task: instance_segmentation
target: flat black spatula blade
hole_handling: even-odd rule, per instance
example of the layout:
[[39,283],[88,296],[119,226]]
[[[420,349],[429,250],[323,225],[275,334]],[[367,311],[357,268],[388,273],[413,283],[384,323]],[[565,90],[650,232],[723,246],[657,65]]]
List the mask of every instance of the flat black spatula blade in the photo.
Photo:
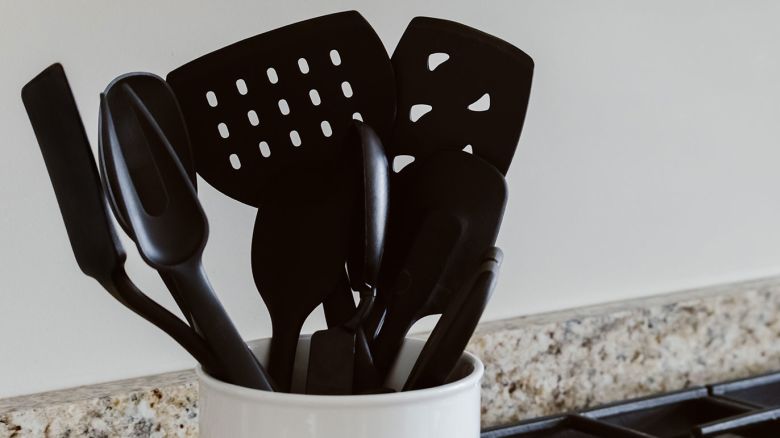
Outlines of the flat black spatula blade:
[[35,132],[54,190],[72,248],[80,269],[87,275],[106,285],[116,267],[122,264],[125,256],[113,227],[109,222],[93,153],[90,146],[74,99],[62,65],[54,63],[22,88],[22,99]]

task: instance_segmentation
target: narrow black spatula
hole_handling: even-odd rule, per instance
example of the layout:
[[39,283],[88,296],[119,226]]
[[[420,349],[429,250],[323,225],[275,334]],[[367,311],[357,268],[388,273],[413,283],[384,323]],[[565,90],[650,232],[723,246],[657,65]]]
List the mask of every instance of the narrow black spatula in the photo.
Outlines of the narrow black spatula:
[[30,81],[22,90],[22,97],[37,138],[52,184],[74,254],[80,268],[85,274],[96,279],[107,291],[125,306],[166,332],[193,356],[211,374],[221,377],[222,371],[214,355],[201,338],[181,320],[137,289],[124,270],[125,255],[107,212],[94,158],[63,68],[60,64],[54,64]]

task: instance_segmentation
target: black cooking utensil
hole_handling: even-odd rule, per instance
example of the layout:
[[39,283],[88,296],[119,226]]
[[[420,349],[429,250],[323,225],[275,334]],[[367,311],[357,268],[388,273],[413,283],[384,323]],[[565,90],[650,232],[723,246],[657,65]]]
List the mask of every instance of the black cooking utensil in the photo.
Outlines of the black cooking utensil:
[[244,40],[199,58],[171,72],[167,78],[180,102],[190,134],[197,171],[210,184],[228,196],[247,204],[260,207],[252,244],[252,264],[254,278],[271,316],[274,333],[268,369],[281,391],[289,388],[298,335],[304,320],[336,286],[343,273],[355,202],[348,175],[344,175],[346,152],[345,136],[353,119],[365,120],[384,140],[391,129],[395,106],[394,79],[391,65],[381,40],[360,14],[351,11],[321,17],[291,25]]
[[350,210],[354,204],[348,185],[348,179],[340,176],[345,174],[346,169],[312,167],[304,176],[296,176],[290,171],[273,183],[280,188],[278,197],[268,199],[259,212],[255,226],[252,244],[252,269],[256,284],[271,315],[273,335],[270,348],[269,370],[285,391],[289,387],[298,338],[304,321],[334,288],[342,274],[346,257],[347,238],[352,227]]
[[[359,199],[353,223],[358,230],[351,235],[347,260],[347,272],[351,290],[359,291],[360,301],[353,316],[342,325],[315,332],[311,338],[307,387],[307,394],[352,394],[356,333],[360,330],[361,347],[367,345],[367,339],[360,326],[370,310],[375,294],[376,282],[383,252],[388,205],[389,177],[388,164],[383,145],[375,132],[365,123],[355,120],[346,141],[349,146],[346,153],[353,153],[354,157],[347,157],[345,161],[353,163],[349,173],[354,174],[353,189]],[[367,351],[361,352],[361,366],[369,365]],[[372,371],[364,368],[361,378],[369,376]]]
[[420,161],[415,161],[396,176],[392,199],[395,215],[391,216],[384,261],[379,286],[384,291],[387,308],[379,333],[372,346],[376,365],[383,374],[390,369],[406,334],[413,324],[424,316],[442,313],[449,303],[454,292],[462,287],[474,266],[478,266],[485,251],[494,245],[503,214],[507,197],[507,186],[502,174],[493,166],[481,159],[465,152],[443,150]]
[[[399,113],[388,149],[389,155],[395,160],[403,157],[414,162],[393,176],[388,238],[374,309],[365,324],[367,332],[376,336],[386,317],[385,313],[398,290],[409,290],[402,283],[416,284],[422,282],[401,268],[406,259],[424,260],[423,254],[416,254],[411,236],[425,237],[439,229],[433,224],[425,231],[409,219],[422,212],[411,198],[418,196],[413,186],[426,177],[411,178],[405,174],[413,169],[415,164],[425,161],[444,150],[467,152],[495,167],[499,176],[507,172],[521,133],[530,94],[533,62],[529,56],[509,43],[459,23],[426,17],[417,17],[410,22],[393,54],[392,61],[396,77]],[[436,271],[446,255],[438,255],[439,266],[420,266],[413,275],[427,278],[414,293],[424,294],[413,301],[428,308],[420,311],[420,315],[440,313],[447,304],[447,294],[434,291],[435,278],[444,275]],[[478,262],[476,257],[493,244],[487,235],[484,239],[472,238],[480,244],[461,245],[469,254],[452,255],[461,261],[449,265],[444,285],[437,286],[446,292],[461,286],[469,267]],[[472,193],[464,196],[477,196],[474,192],[489,194],[489,190],[481,188],[477,181],[463,181],[457,171],[451,170],[447,178],[461,185],[461,190],[467,191],[470,183]],[[387,342],[378,340],[384,352],[374,351],[376,362],[388,367],[396,347],[389,349]],[[409,322],[417,319],[406,317],[403,323],[395,323],[394,334],[383,337],[395,339],[392,344],[400,343],[398,336]],[[439,303],[424,305],[432,294]],[[469,229],[464,231],[467,241],[471,240]],[[417,244],[424,251],[427,244]],[[464,264],[467,258],[472,265]]]
[[503,254],[499,248],[493,247],[483,257],[483,261],[473,275],[473,279],[465,284],[452,299],[445,309],[417,359],[404,387],[404,391],[434,387],[444,384],[460,358],[480,319],[495,286]]
[[[197,182],[192,156],[189,146],[189,139],[186,129],[177,101],[170,88],[162,79],[155,75],[148,73],[139,72],[123,75],[116,79],[124,81],[132,87],[137,96],[168,138],[195,189]],[[106,186],[107,180],[103,179],[104,190],[108,201],[119,225],[127,235],[133,236],[133,230],[127,219],[123,204],[116,202],[112,194],[119,191],[117,187],[110,188]],[[161,278],[188,322],[194,329],[194,321],[181,291],[177,290],[176,281],[165,272],[159,272]],[[99,152],[99,165],[102,172],[106,172],[103,156]]]
[[224,366],[225,375],[231,383],[254,389],[273,390],[264,370],[245,344],[211,288],[201,262],[202,254],[208,235],[208,224],[192,184],[171,143],[176,138],[168,137],[134,89],[132,77],[124,76],[111,83],[101,97],[101,128],[100,145],[106,183],[116,204],[120,206],[120,214],[132,230],[132,237],[146,263],[174,279],[177,290],[181,292],[198,330]]
[[410,22],[392,56],[392,63],[396,75],[398,106],[398,115],[388,150],[391,156],[410,155],[419,160],[442,149],[461,150],[468,145],[473,154],[492,164],[503,174],[507,173],[521,133],[529,100],[534,65],[532,59],[521,50],[503,40],[456,22],[426,17],[416,17]]
[[211,374],[219,376],[222,372],[213,354],[202,339],[181,320],[138,290],[128,277],[124,269],[125,255],[108,215],[99,183],[99,178],[93,155],[83,125],[64,71],[60,64],[54,64],[30,81],[22,90],[22,97],[37,138],[78,265],[85,274],[95,279],[113,296],[125,306],[166,332],[193,356]]

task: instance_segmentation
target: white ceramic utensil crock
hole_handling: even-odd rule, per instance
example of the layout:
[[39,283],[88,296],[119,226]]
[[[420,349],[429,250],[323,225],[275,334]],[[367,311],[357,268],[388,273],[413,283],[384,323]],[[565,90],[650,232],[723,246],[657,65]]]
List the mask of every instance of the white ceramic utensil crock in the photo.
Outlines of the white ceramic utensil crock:
[[[221,382],[204,373],[201,367],[197,369],[200,387],[199,413],[200,437],[207,438],[478,438],[480,429],[480,381],[485,369],[479,359],[468,353],[464,353],[454,373],[454,381],[435,388],[386,394],[345,396],[322,396],[259,391]],[[402,386],[424,344],[423,340],[407,339],[388,381],[390,386],[396,389]],[[299,343],[294,374],[293,391],[304,388],[308,357],[309,337],[302,337]],[[249,345],[261,362],[266,363],[269,345],[268,338]]]

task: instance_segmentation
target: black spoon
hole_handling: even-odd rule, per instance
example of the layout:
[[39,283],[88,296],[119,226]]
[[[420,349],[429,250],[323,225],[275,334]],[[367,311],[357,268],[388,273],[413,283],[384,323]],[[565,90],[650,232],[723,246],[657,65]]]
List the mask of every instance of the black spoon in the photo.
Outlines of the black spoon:
[[63,68],[60,64],[53,64],[23,87],[22,97],[37,138],[78,265],[85,274],[97,280],[111,295],[128,308],[166,332],[193,356],[209,373],[219,376],[221,372],[215,357],[203,340],[181,320],[137,289],[124,270],[125,255],[108,215],[93,154]]
[[502,174],[494,167],[480,158],[461,151],[443,150],[408,166],[396,176],[392,202],[396,213],[391,218],[380,286],[384,292],[387,308],[379,333],[372,346],[377,366],[383,374],[390,369],[406,334],[414,323],[425,316],[442,313],[453,295],[468,279],[469,271],[480,262],[483,253],[494,244],[503,215],[507,197],[507,186]]
[[183,294],[196,326],[224,366],[225,375],[231,383],[254,389],[272,390],[272,386],[266,374],[244,342],[211,288],[201,262],[203,249],[208,235],[208,223],[193,187],[170,142],[152,115],[127,81],[120,79],[111,84],[101,96],[101,151],[106,171],[103,176],[117,204],[121,206],[135,242],[141,255],[150,266],[170,276],[178,290]]
[[[189,148],[189,139],[184,121],[181,115],[178,103],[171,89],[164,80],[154,74],[140,72],[127,74],[119,77],[115,81],[122,81],[129,84],[170,141],[193,186],[197,190],[197,181],[191,152]],[[112,193],[119,191],[116,187],[112,188],[106,186],[107,180],[103,179],[103,187],[110,206],[119,225],[128,236],[133,236],[133,231],[126,217],[126,212],[121,204],[117,203]],[[194,322],[181,291],[177,289],[175,280],[164,272],[160,272],[160,276],[180,309],[190,325],[197,330],[194,326]],[[105,161],[100,148],[98,162],[101,172],[106,173]]]
[[434,387],[446,383],[448,377],[455,367],[475,329],[491,295],[496,283],[503,255],[499,248],[493,247],[486,252],[480,265],[475,271],[471,280],[465,284],[445,309],[417,359],[403,389],[404,391]]

